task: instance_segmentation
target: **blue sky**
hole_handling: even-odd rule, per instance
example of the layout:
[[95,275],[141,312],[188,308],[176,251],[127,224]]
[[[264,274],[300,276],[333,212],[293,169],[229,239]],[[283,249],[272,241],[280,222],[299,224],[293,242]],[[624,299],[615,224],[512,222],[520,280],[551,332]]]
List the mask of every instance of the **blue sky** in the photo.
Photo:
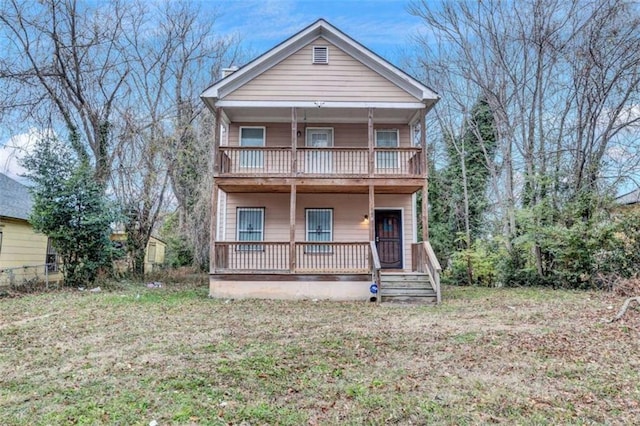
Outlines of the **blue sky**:
[[[401,51],[411,43],[411,39],[423,26],[419,18],[410,15],[407,11],[409,0],[370,0],[366,1],[350,0],[241,0],[228,0],[222,7],[218,6],[218,11],[221,15],[215,23],[219,32],[230,34],[238,34],[241,38],[243,47],[249,50],[251,58],[257,56],[304,28],[318,19],[323,18],[353,38],[378,54],[395,63],[401,60]],[[215,3],[211,3],[204,1],[203,8],[214,7]]]

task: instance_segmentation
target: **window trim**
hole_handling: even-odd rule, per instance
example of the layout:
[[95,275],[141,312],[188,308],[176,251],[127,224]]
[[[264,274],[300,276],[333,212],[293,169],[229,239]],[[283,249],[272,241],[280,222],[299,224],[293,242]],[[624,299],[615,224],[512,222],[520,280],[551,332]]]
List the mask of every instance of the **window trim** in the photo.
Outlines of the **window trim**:
[[[330,217],[329,218],[330,229],[329,230],[329,241],[320,241],[320,243],[324,243],[333,242],[334,232],[334,208],[305,208],[305,242],[316,242],[309,239],[310,232],[309,225],[309,214],[312,212],[324,211],[329,212]],[[331,246],[320,245],[316,246],[310,245],[305,245],[305,254],[331,254],[333,250]]]
[[[375,129],[374,134],[374,144],[375,148],[389,149],[390,148],[400,148],[400,138],[399,129],[385,129],[381,128],[379,129]],[[384,170],[393,169],[399,169],[399,156],[397,152],[376,152],[376,159],[375,168]],[[396,147],[382,147],[378,146],[378,132],[387,132],[396,134]],[[395,160],[391,159],[383,161],[381,161],[379,154],[395,154],[391,158],[395,157]],[[385,166],[379,166],[382,162]]]
[[[396,144],[395,148],[399,148],[400,144],[399,129],[395,128],[387,129],[378,128],[380,129],[375,129],[375,147],[379,148],[378,143],[378,133],[381,132],[387,132],[391,133],[392,132],[396,134]],[[382,148],[389,148],[387,147],[379,147]]]
[[[314,45],[316,46],[312,46],[312,64],[315,65],[328,65],[329,63],[329,46],[327,45]],[[319,60],[319,59],[316,54],[316,50],[324,49],[325,54],[324,61]]]
[[[241,168],[255,169],[264,168],[264,156],[262,150],[251,151],[241,151],[240,155],[239,164]],[[242,144],[243,139],[242,134],[244,129],[261,129],[263,134],[262,139],[262,145],[254,147],[254,148],[266,146],[266,126],[239,126],[238,141],[238,147],[247,147]],[[256,158],[260,160],[248,165],[244,162],[243,158],[247,158],[245,156],[252,153]]]
[[305,132],[305,147],[312,148],[322,149],[323,148],[312,147],[308,144],[311,140],[310,136],[310,132],[321,130],[328,131],[330,131],[330,143],[328,147],[325,148],[330,148],[334,147],[335,132],[333,127],[306,127]]
[[[260,234],[260,239],[254,241],[257,242],[264,242],[265,235],[266,213],[266,207],[236,207],[236,219],[235,223],[236,233],[236,242],[242,242],[255,243],[252,241],[248,241],[240,239],[240,212],[244,211],[249,212],[260,212],[261,225]],[[236,251],[264,251],[264,245],[260,244],[248,244],[244,245],[236,245]]]

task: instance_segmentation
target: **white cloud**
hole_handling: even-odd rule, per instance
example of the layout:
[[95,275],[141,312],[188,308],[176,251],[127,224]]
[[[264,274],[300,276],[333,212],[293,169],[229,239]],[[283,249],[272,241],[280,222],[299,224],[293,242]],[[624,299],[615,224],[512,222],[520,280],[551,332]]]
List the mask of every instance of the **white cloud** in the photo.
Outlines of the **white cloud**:
[[632,123],[631,126],[636,127],[640,127],[640,122],[637,121],[640,120],[640,105],[635,104],[623,109],[619,115],[618,115],[616,124]]
[[32,149],[38,139],[44,135],[42,131],[38,129],[33,128],[24,133],[15,135],[8,139],[0,149],[0,172],[12,178],[21,181],[25,181],[20,175],[26,172],[20,163],[22,158]]

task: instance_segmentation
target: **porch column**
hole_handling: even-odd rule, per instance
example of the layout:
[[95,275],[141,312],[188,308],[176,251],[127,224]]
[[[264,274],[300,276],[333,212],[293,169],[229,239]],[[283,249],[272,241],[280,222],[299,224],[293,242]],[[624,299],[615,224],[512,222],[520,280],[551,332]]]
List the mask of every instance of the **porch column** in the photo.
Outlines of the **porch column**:
[[368,165],[369,175],[370,179],[374,174],[374,163],[375,159],[374,148],[375,143],[374,139],[373,116],[373,108],[368,108],[368,138],[369,158]]
[[426,137],[426,114],[422,113],[420,121],[420,142],[423,153],[422,158],[422,165],[424,172],[425,179],[423,184],[422,193],[422,207],[421,211],[422,219],[422,241],[428,241],[429,237],[428,220],[428,169],[428,165]]
[[216,267],[216,245],[218,208],[219,186],[214,182],[211,200],[210,244],[210,250],[209,254],[210,260],[210,274],[215,273]]
[[290,226],[289,259],[289,269],[291,273],[295,272],[296,266],[296,248],[295,244],[296,226],[296,208],[297,188],[295,183],[291,185],[290,200]]
[[296,176],[297,168],[297,111],[295,107],[292,107],[291,110],[291,174],[294,178]]
[[[296,266],[296,249],[295,245],[296,225],[296,210],[297,188],[295,181],[291,186],[290,193],[290,221],[289,254],[289,270],[291,273],[295,272]],[[291,107],[291,176],[295,178],[297,170],[297,111],[295,107]]]
[[222,107],[215,107],[215,126],[216,126],[214,138],[214,142],[212,151],[213,161],[213,171],[215,176],[219,171],[219,156],[218,152],[219,150],[221,137],[222,115]]
[[369,202],[369,241],[374,241],[375,237],[375,230],[374,226],[375,216],[375,200],[374,185],[370,183],[368,188]]

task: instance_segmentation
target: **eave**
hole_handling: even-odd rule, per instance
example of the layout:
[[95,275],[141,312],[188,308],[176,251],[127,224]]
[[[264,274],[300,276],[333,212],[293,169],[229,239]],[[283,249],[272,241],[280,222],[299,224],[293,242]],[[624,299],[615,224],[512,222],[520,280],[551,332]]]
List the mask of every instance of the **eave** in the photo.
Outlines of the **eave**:
[[379,56],[324,20],[320,19],[301,31],[250,62],[232,74],[216,82],[202,93],[201,97],[208,107],[212,109],[221,102],[226,96],[282,61],[308,44],[321,37],[333,44],[375,72],[416,98],[417,104],[423,104],[427,112],[439,99],[438,94],[406,73]]

